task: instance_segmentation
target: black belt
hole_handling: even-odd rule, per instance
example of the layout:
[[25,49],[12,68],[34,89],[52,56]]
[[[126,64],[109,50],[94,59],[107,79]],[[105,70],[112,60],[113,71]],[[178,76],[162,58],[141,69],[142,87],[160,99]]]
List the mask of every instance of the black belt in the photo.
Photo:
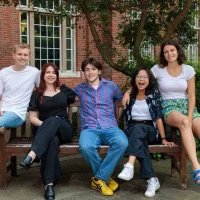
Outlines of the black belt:
[[149,125],[153,126],[153,121],[151,120],[132,120],[128,123],[131,124],[142,124]]

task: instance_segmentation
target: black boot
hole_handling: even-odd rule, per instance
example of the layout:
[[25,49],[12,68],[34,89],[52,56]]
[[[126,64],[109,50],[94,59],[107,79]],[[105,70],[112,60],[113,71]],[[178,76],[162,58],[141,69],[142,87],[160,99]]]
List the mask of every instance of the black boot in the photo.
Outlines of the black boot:
[[47,185],[45,189],[45,192],[44,196],[46,200],[54,200],[55,198],[55,194],[54,190],[53,185]]
[[27,169],[30,168],[31,164],[32,166],[32,162],[33,164],[32,157],[28,155],[24,158],[25,159],[21,161],[20,165],[23,169]]

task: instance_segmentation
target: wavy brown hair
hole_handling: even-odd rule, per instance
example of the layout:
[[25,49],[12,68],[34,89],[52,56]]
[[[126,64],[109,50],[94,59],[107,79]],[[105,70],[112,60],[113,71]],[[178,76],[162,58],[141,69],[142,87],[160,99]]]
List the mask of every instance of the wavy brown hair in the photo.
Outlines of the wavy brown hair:
[[55,82],[54,83],[54,88],[56,91],[56,88],[60,86],[59,77],[59,72],[57,66],[53,63],[50,62],[45,64],[42,67],[40,77],[40,83],[38,88],[39,98],[40,96],[40,101],[42,102],[44,91],[45,93],[46,87],[46,83],[44,79],[44,76],[48,67],[52,67],[53,68],[57,78]]
[[164,52],[163,50],[166,45],[172,45],[177,49],[178,55],[177,61],[179,65],[183,64],[186,60],[186,57],[183,50],[180,45],[178,41],[177,40],[173,40],[171,39],[166,41],[161,45],[160,56],[160,63],[159,61],[160,67],[162,67],[163,68],[167,66],[168,64],[168,63],[164,56]]

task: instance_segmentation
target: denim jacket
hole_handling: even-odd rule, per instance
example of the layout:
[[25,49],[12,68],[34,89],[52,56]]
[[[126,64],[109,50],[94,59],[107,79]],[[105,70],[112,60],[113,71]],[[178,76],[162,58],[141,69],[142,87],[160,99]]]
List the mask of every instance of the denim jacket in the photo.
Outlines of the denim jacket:
[[[156,124],[156,120],[163,117],[162,109],[163,111],[162,104],[161,106],[162,100],[161,95],[159,90],[155,89],[151,91],[145,97],[145,99],[147,103],[152,120],[155,128],[157,129]],[[125,112],[126,119],[127,125],[132,119],[131,114],[132,108],[135,103],[136,99],[134,98],[132,98],[129,104],[130,105],[127,105]]]

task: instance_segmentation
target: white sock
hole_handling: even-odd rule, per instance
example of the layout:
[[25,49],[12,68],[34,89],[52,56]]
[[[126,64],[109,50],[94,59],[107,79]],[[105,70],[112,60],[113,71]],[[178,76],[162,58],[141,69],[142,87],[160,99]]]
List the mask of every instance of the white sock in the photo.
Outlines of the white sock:
[[135,167],[130,163],[128,162],[127,161],[126,166],[127,166],[131,168]]

